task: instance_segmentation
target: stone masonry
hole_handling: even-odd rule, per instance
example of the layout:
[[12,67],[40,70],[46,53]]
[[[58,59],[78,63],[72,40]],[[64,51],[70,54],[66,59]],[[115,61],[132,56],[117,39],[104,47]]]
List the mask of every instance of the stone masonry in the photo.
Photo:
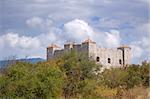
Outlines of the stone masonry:
[[70,43],[64,44],[64,48],[62,49],[58,46],[54,44],[53,44],[48,47],[47,48],[47,60],[51,59],[57,56],[61,55],[66,52],[68,52],[72,50],[76,50],[77,52],[81,52],[82,54],[82,52],[86,54],[88,58],[93,59],[97,62],[96,63],[100,64],[106,67],[106,68],[115,67],[123,67],[128,65],[129,63],[130,65],[131,57],[131,48],[129,46],[125,45],[119,46],[121,47],[113,48],[102,48],[97,46],[95,42],[89,39],[86,40],[80,44]]

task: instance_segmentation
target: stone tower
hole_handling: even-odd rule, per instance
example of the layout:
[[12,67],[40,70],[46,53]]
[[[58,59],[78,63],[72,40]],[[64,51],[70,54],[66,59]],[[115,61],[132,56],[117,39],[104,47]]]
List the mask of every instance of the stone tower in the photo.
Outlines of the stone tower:
[[64,43],[64,48],[65,50],[69,50],[73,48],[74,43],[73,42],[69,42],[65,44]]
[[122,58],[123,62],[123,66],[126,66],[130,64],[131,58],[131,48],[130,47],[126,45],[121,45],[123,46],[118,47],[118,49],[122,50],[122,56],[123,60]]
[[60,50],[60,47],[59,46],[55,44],[51,44],[51,45],[47,47],[47,60],[52,58],[55,54],[55,51]]
[[94,58],[96,55],[96,42],[95,42],[88,38],[88,39],[83,42],[82,43],[82,49],[85,53],[86,51],[89,58]]

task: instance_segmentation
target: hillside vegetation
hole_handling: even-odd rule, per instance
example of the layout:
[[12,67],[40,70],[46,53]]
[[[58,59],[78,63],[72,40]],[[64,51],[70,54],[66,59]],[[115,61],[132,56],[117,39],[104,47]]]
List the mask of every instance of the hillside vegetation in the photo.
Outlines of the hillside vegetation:
[[23,62],[18,62],[12,65],[1,71],[0,76],[0,98],[5,99],[148,99],[150,95],[149,93],[149,71],[150,63],[145,62],[140,65],[131,65],[125,68],[114,68],[105,70],[101,74],[95,75],[95,70],[99,70],[102,66],[95,64],[95,62],[89,60],[82,55],[80,55],[74,52],[71,52],[61,57],[45,62],[41,62],[36,64],[32,64]]

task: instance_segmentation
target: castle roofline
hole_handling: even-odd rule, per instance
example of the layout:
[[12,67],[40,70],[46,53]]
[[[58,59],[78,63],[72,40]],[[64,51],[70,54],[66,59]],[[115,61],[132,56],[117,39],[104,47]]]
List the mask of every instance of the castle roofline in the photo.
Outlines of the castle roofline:
[[127,45],[124,44],[118,47],[119,48],[130,48],[130,49],[132,48]]
[[68,42],[63,45],[72,45],[76,43],[74,42]]
[[47,47],[48,48],[61,48],[59,46],[55,44],[52,44]]
[[90,40],[89,38],[85,40],[81,43],[92,43],[96,44],[96,42],[91,40],[91,38]]

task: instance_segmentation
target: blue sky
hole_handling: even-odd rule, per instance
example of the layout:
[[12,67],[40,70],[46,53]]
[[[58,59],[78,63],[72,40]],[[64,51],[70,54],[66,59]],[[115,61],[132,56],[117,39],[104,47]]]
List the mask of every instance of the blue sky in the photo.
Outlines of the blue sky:
[[144,60],[150,60],[150,34],[149,30],[150,26],[149,19],[149,8],[150,0],[0,0],[0,60],[6,59],[12,56],[17,56],[18,58],[31,57],[40,57],[45,58],[46,54],[45,48],[51,43],[58,43],[61,47],[65,41],[73,41],[80,42],[89,37],[97,42],[99,46],[104,47],[110,47],[108,48],[116,47],[122,44],[127,44],[131,46],[132,50],[132,54],[133,58],[132,63],[138,63]]

